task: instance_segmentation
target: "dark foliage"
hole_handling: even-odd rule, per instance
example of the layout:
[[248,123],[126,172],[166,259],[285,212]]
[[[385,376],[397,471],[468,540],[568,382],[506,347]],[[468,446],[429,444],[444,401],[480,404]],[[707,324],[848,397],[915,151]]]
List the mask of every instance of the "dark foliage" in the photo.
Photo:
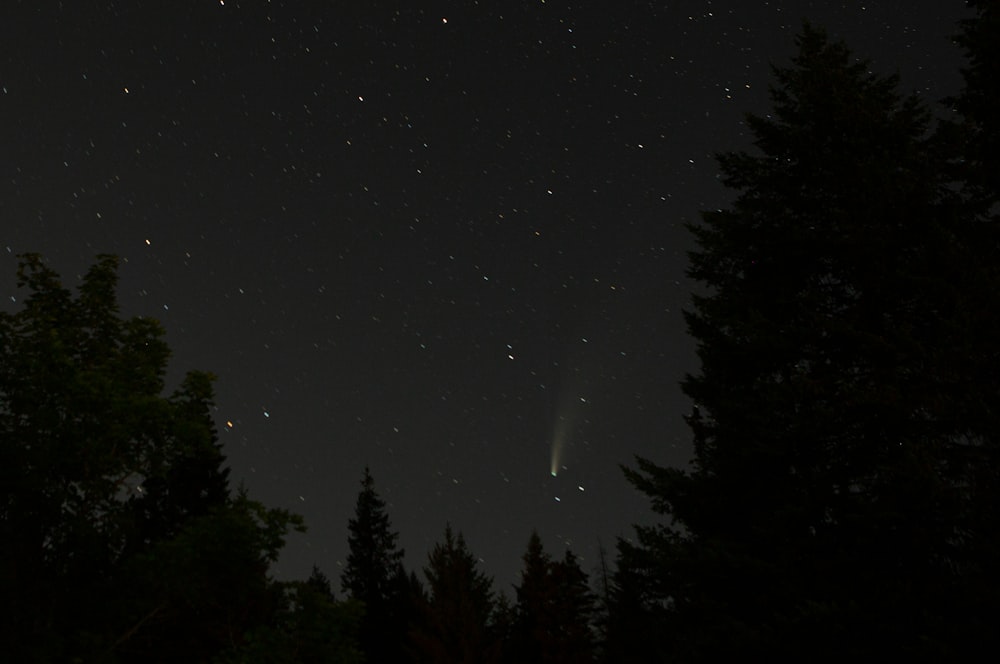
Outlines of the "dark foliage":
[[595,597],[590,590],[586,575],[580,568],[575,556],[569,550],[562,561],[553,561],[544,551],[540,537],[533,531],[523,558],[524,562],[520,585],[516,586],[516,604],[508,660],[528,664],[532,663],[575,664],[594,661],[594,637],[591,624],[594,612]]
[[747,118],[759,152],[726,154],[719,158],[725,183],[740,193],[731,209],[707,212],[693,230],[700,249],[691,255],[691,276],[708,286],[686,317],[701,359],[701,372],[682,384],[696,405],[688,421],[696,438],[693,470],[665,469],[643,459],[625,474],[671,522],[638,530],[638,546],[621,544],[620,606],[641,606],[665,628],[664,649],[680,661],[731,656],[841,659],[851,657],[957,658],[987,633],[981,611],[996,606],[975,589],[994,577],[985,552],[995,551],[996,505],[998,392],[997,353],[990,336],[998,313],[995,230],[975,215],[991,185],[969,177],[970,187],[956,187],[947,164],[956,149],[931,128],[929,114],[915,97],[900,96],[896,77],[882,78],[821,32],[806,25],[792,67],[776,69],[772,115]]
[[363,604],[365,613],[361,623],[360,641],[362,649],[369,661],[401,661],[406,634],[413,612],[413,601],[410,595],[410,582],[401,563],[405,552],[397,547],[398,533],[392,530],[385,503],[375,490],[373,478],[366,466],[356,504],[355,517],[349,520],[349,552],[346,565],[341,576],[342,590]]
[[356,639],[363,613],[363,605],[355,601],[335,602],[326,577],[316,568],[307,581],[283,584],[277,609],[267,622],[250,631],[238,646],[227,652],[216,664],[360,664],[366,660]]
[[461,533],[456,536],[449,525],[445,530],[443,542],[436,544],[430,554],[424,572],[427,582],[426,588],[427,594],[421,603],[421,618],[411,636],[417,661],[436,664],[463,663],[488,663],[501,661],[501,640],[495,619],[496,607],[491,578],[478,569],[478,560],[469,550]]
[[192,371],[170,397],[161,396],[168,353],[160,324],[148,318],[120,319],[115,295],[117,258],[103,255],[84,277],[76,297],[62,286],[57,275],[36,255],[23,256],[17,276],[29,293],[20,312],[0,315],[0,600],[2,607],[0,638],[4,655],[12,661],[115,661],[140,657],[145,661],[206,661],[242,637],[243,631],[267,616],[276,600],[266,574],[290,528],[299,526],[298,518],[230,493],[224,460],[210,414],[212,401],[211,375]]
[[170,396],[164,396],[168,348],[156,320],[120,317],[116,298],[117,258],[102,255],[72,294],[36,254],[22,257],[17,278],[28,293],[20,312],[0,316],[0,659],[19,662],[480,662],[542,663],[704,661],[971,660],[998,647],[1000,531],[1000,349],[1000,162],[1000,2],[969,0],[974,13],[957,38],[968,54],[964,89],[948,103],[953,113],[937,124],[919,99],[899,93],[897,77],[879,77],[821,31],[805,25],[792,66],[775,69],[771,115],[748,117],[757,151],[719,156],[724,182],[738,194],[730,209],[707,212],[696,226],[690,274],[705,286],[686,318],[701,360],[701,372],[684,379],[696,452],[690,469],[663,468],[644,458],[624,472],[664,519],[619,542],[616,570],[601,559],[599,603],[572,552],[554,561],[533,532],[513,602],[497,594],[461,535],[447,527],[425,566],[426,585],[402,567],[403,554],[367,467],[349,530],[350,553],[340,581],[348,600],[336,601],[329,580],[317,567],[305,582],[276,583],[268,574],[289,530],[304,527],[296,515],[265,507],[232,489],[213,421],[212,375],[191,371]]

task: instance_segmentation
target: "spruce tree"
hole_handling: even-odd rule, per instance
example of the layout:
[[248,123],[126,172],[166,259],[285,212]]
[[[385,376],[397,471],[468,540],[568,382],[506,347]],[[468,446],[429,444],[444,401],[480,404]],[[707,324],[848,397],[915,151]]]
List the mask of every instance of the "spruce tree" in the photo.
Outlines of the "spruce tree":
[[366,466],[361,483],[362,488],[358,495],[354,517],[349,520],[349,552],[346,565],[341,575],[341,587],[351,598],[363,602],[365,613],[361,627],[361,647],[370,661],[389,661],[398,659],[405,638],[410,601],[408,597],[409,584],[402,562],[405,552],[397,546],[398,533],[392,530],[385,503],[376,491],[370,471]]
[[522,557],[523,563],[519,585],[515,586],[516,600],[511,649],[517,660],[526,663],[546,661],[546,656],[553,651],[552,643],[553,637],[552,630],[554,623],[559,619],[554,614],[556,602],[555,591],[551,576],[552,572],[552,559],[544,550],[540,537],[536,531],[532,531],[526,551]]
[[602,599],[601,646],[601,661],[609,664],[669,661],[676,656],[678,642],[687,637],[676,630],[677,616],[666,616],[665,610],[670,603],[664,600],[663,582],[653,584],[659,561],[657,553],[629,545],[621,540],[615,569],[607,583],[607,589]]
[[495,615],[495,597],[492,587],[492,579],[479,569],[478,560],[469,549],[461,533],[455,534],[449,524],[445,530],[443,541],[436,544],[430,553],[424,570],[427,593],[423,603],[421,621],[413,633],[413,642],[418,661],[439,664],[455,662],[476,662],[487,663],[500,661],[501,644],[494,621]]
[[991,616],[1000,615],[1000,599],[995,591],[1000,585],[1000,573],[995,562],[1000,559],[1000,445],[1000,411],[996,403],[1000,385],[1000,350],[996,342],[996,332],[1000,327],[1000,306],[996,303],[1000,285],[1000,3],[996,0],[967,0],[974,15],[962,22],[958,42],[964,48],[968,63],[962,70],[964,85],[952,103],[958,119],[939,133],[941,142],[960,146],[953,152],[950,172],[955,177],[953,186],[961,191],[967,210],[961,235],[963,251],[958,259],[966,279],[955,308],[962,315],[955,315],[955,375],[961,379],[962,420],[977,423],[968,431],[970,443],[964,464],[968,475],[966,500],[973,508],[958,526],[968,554],[961,563],[963,599],[952,611],[954,621],[967,640],[977,642],[985,651],[1000,648],[1000,639]]
[[[695,454],[691,470],[661,468],[644,458],[626,475],[670,522],[638,529],[638,546],[620,543],[630,576],[644,580],[650,612],[665,612],[664,624],[677,659],[728,656],[838,658],[857,656],[955,657],[964,647],[950,613],[959,606],[977,473],[995,477],[997,466],[977,467],[992,445],[992,421],[968,408],[968,400],[990,403],[978,413],[997,413],[996,379],[976,372],[966,329],[981,330],[986,318],[967,304],[967,289],[979,289],[966,263],[978,250],[965,233],[967,207],[949,185],[940,140],[931,134],[930,115],[916,97],[899,94],[897,76],[881,77],[818,29],[804,27],[791,67],[775,68],[771,115],[747,117],[758,153],[731,153],[719,157],[725,184],[739,192],[730,209],[707,212],[692,229],[700,249],[691,255],[690,275],[707,286],[687,315],[688,328],[697,341],[701,371],[682,382],[695,407],[688,420],[694,434]],[[996,290],[980,303],[997,309]]]
[[533,531],[523,558],[524,565],[521,575],[521,582],[516,588],[516,605],[511,648],[515,660],[527,664],[533,662],[570,663],[589,662],[594,660],[594,645],[590,622],[593,615],[595,599],[589,588],[586,574],[581,570],[574,554],[568,549],[562,561],[553,561],[545,551],[538,533]]
[[596,597],[590,589],[588,576],[581,568],[577,557],[571,550],[567,549],[562,559],[553,564],[552,572],[553,582],[557,592],[557,607],[556,614],[562,618],[558,628],[559,655],[551,661],[569,664],[580,664],[594,661],[596,649],[592,622],[595,616]]
[[992,216],[995,221],[1000,212],[997,206],[1000,201],[1000,90],[997,82],[1000,78],[1000,4],[995,0],[967,0],[967,4],[974,12],[973,16],[961,22],[957,40],[966,53],[967,65],[962,70],[964,85],[960,94],[952,102],[960,116],[965,134],[965,140],[960,158],[962,166],[961,177],[965,192],[983,216]]

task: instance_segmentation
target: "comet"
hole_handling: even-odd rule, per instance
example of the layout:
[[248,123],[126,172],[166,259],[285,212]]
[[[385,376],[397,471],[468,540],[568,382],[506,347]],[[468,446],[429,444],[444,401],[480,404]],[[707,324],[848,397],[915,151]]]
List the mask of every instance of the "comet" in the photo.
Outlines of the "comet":
[[580,336],[567,351],[567,360],[561,363],[559,386],[556,397],[550,444],[549,470],[551,477],[557,477],[561,470],[565,470],[564,459],[579,433],[578,426],[590,404],[586,390],[589,385],[585,377],[591,373],[589,368],[592,363],[587,361],[588,353],[585,348],[588,343],[588,338]]
[[550,475],[557,478],[561,465],[561,460],[566,441],[570,434],[573,424],[573,417],[571,415],[561,414],[556,418],[551,444],[550,455]]

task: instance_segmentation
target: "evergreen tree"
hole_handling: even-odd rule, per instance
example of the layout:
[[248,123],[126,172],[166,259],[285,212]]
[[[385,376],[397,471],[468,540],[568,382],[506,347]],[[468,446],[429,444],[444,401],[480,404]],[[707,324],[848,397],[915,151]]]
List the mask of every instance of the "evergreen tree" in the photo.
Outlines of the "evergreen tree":
[[410,611],[409,582],[402,563],[404,551],[397,547],[398,534],[392,530],[385,503],[375,490],[372,476],[367,466],[364,471],[354,517],[349,520],[349,552],[346,565],[341,575],[341,586],[343,591],[364,604],[365,612],[361,627],[361,647],[370,661],[398,661],[404,643]]
[[314,564],[312,570],[305,583],[314,591],[332,600],[334,596],[331,583],[328,577]]
[[572,552],[567,551],[564,560],[555,562],[545,553],[538,533],[533,531],[523,558],[524,564],[520,584],[516,588],[517,601],[511,648],[515,660],[527,664],[534,662],[568,663],[589,662],[594,660],[594,646],[590,623],[594,610],[594,598],[589,588],[586,577]]
[[[820,31],[805,26],[792,67],[776,69],[772,115],[747,118],[760,154],[735,153],[719,157],[725,183],[740,192],[731,209],[706,213],[693,229],[700,250],[692,254],[691,276],[708,286],[686,318],[697,343],[702,372],[683,381],[684,390],[696,405],[688,421],[696,438],[693,470],[664,469],[643,458],[627,476],[671,522],[638,530],[639,546],[619,544],[630,575],[645,582],[647,614],[665,613],[664,627],[678,659],[728,656],[829,658],[887,656],[954,658],[966,647],[951,612],[961,605],[970,534],[979,475],[997,476],[993,446],[998,379],[975,370],[984,315],[970,306],[966,291],[982,292],[966,262],[980,250],[964,233],[966,206],[948,186],[941,144],[930,132],[929,115],[914,96],[900,96],[896,77],[881,77]],[[980,301],[995,316],[997,288]]]
[[567,549],[562,560],[554,562],[552,574],[557,598],[557,615],[562,616],[562,622],[558,627],[558,656],[551,661],[577,664],[594,661],[595,655],[594,630],[593,622],[596,612],[596,598],[590,588],[587,574],[581,569],[578,559],[572,551]]
[[963,70],[964,86],[960,95],[953,102],[962,120],[965,137],[960,156],[962,181],[967,196],[983,215],[992,215],[995,221],[1000,212],[996,207],[1000,201],[1000,93],[997,82],[1000,78],[1000,6],[997,0],[967,0],[967,5],[974,10],[974,16],[962,22],[958,40],[967,55],[967,65]]
[[972,17],[962,22],[958,41],[966,51],[967,65],[963,70],[964,87],[952,102],[960,120],[940,132],[940,142],[960,146],[952,154],[951,173],[967,207],[960,239],[964,250],[958,259],[966,278],[955,305],[954,375],[961,378],[962,420],[976,423],[968,432],[971,444],[965,465],[969,469],[966,500],[971,507],[969,517],[958,524],[968,554],[963,561],[963,601],[953,608],[954,621],[967,640],[978,642],[984,650],[996,650],[1000,644],[991,616],[1000,614],[1000,601],[995,590],[1000,586],[1000,571],[995,563],[1000,557],[1000,443],[996,438],[1000,427],[1000,414],[996,402],[1000,372],[1000,353],[996,341],[996,330],[1000,328],[1000,307],[997,303],[997,293],[1000,288],[1000,3],[995,0],[970,0],[966,3],[975,11]]
[[268,510],[241,495],[230,496],[226,467],[211,417],[211,375],[191,371],[172,396],[162,397],[168,349],[158,322],[144,318],[121,319],[116,298],[117,258],[103,255],[86,274],[75,297],[38,255],[25,255],[18,269],[19,286],[29,289],[20,312],[0,314],[0,603],[0,651],[15,661],[116,660],[133,657],[151,661],[206,661],[266,613],[272,596],[266,572],[281,546],[285,532],[301,522],[287,512]]
[[514,663],[521,661],[516,650],[516,628],[517,616],[516,607],[508,595],[501,591],[496,593],[491,621],[492,633],[498,645],[498,656],[497,661]]
[[532,531],[527,548],[522,558],[523,562],[520,584],[515,586],[516,598],[512,643],[509,648],[516,660],[526,664],[545,661],[554,649],[551,629],[558,618],[552,613],[556,602],[555,591],[551,578],[552,568],[552,559],[544,550],[540,537],[536,531]]
[[670,641],[675,641],[686,637],[675,633],[668,635],[663,628],[676,620],[668,618],[666,611],[669,604],[656,589],[655,574],[658,570],[648,563],[655,557],[623,540],[619,542],[617,565],[607,584],[603,602],[602,638],[600,661],[610,664],[652,663],[670,661],[672,653]]
[[444,541],[436,544],[429,555],[428,564],[424,569],[428,594],[423,605],[421,623],[413,633],[413,642],[419,661],[437,664],[498,662],[500,658],[501,646],[494,623],[494,597],[491,578],[478,569],[478,561],[469,550],[461,533],[455,536],[449,524],[444,532]]
[[251,631],[241,642],[226,652],[213,664],[359,664],[366,661],[356,638],[363,612],[363,605],[355,600],[335,602],[327,578],[315,568],[307,581],[281,584],[282,591],[278,608],[268,622]]

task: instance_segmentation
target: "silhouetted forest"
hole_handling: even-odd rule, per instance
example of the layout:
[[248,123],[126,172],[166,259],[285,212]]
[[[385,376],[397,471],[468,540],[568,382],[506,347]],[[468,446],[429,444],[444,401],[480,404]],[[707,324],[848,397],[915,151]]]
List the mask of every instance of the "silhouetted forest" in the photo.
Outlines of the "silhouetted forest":
[[721,173],[737,196],[730,208],[706,212],[696,225],[689,274],[704,286],[686,314],[701,370],[683,380],[695,450],[691,469],[662,468],[643,458],[623,473],[663,518],[657,526],[641,527],[589,576],[570,551],[555,559],[526,523],[522,574],[511,596],[498,591],[460,534],[447,525],[421,571],[405,569],[398,537],[367,468],[346,534],[351,552],[338,580],[317,569],[304,581],[278,582],[268,574],[289,532],[305,528],[298,515],[266,507],[231,485],[212,416],[212,375],[192,371],[172,394],[164,396],[169,350],[155,319],[120,317],[116,294],[118,259],[102,255],[72,294],[38,255],[22,255],[17,279],[28,294],[18,312],[0,315],[0,653],[9,662],[621,662],[893,659],[957,661],[998,649],[1000,511],[1000,259],[1000,2],[973,0],[974,17],[958,27],[967,60],[960,95],[930,108],[816,28],[804,25],[792,64],[774,70],[771,113],[747,118],[756,150],[720,155]]

